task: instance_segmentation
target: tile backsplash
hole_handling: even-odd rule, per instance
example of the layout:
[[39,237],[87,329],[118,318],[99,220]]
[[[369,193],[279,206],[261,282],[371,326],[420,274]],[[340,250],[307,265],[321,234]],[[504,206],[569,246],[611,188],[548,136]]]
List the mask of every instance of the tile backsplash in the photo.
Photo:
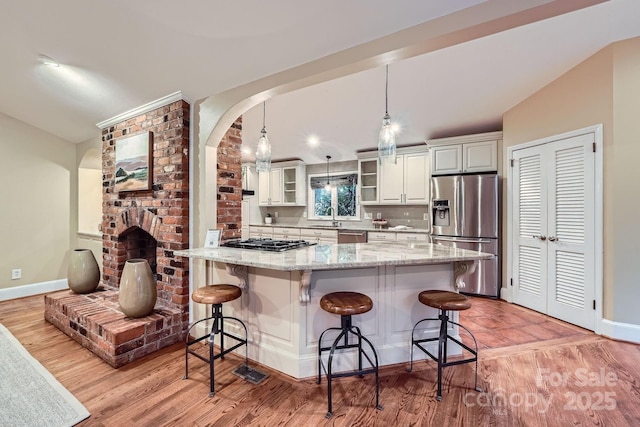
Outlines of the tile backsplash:
[[[363,226],[372,226],[372,219],[364,219],[365,215],[370,213],[374,220],[379,212],[382,218],[388,220],[388,227],[392,227],[398,225],[406,225],[414,228],[425,229],[429,229],[429,221],[424,219],[424,214],[428,213],[428,206],[424,205],[418,206],[374,206],[366,205],[361,207],[361,220],[342,221],[344,225]],[[308,207],[261,207],[260,210],[263,217],[269,212],[273,218],[274,223],[295,226],[301,226],[324,223],[327,221],[313,220],[307,220],[305,213]]]

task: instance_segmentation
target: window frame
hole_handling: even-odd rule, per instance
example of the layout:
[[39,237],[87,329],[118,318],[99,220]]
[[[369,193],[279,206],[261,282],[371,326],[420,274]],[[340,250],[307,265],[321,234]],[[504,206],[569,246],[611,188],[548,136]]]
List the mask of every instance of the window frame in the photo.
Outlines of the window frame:
[[[331,221],[333,218],[331,214],[327,215],[315,215],[315,191],[311,186],[311,178],[327,178],[327,173],[317,173],[315,174],[309,174],[307,181],[308,205],[309,209],[307,215],[307,219],[314,220]],[[359,221],[361,213],[359,199],[360,201],[360,188],[359,183],[356,184],[355,201],[355,205],[356,207],[354,216],[341,216],[337,215],[337,187],[332,187],[331,205],[336,211],[335,219],[342,221]],[[355,175],[358,177],[358,170],[347,170],[345,171],[335,171],[329,173],[329,179],[334,176],[351,175]]]

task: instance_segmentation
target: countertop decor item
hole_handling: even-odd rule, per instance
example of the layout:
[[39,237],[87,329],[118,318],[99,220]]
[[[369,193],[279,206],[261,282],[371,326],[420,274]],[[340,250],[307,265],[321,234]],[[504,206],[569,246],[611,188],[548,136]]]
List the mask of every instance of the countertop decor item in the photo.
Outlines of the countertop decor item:
[[388,221],[385,219],[376,219],[372,221],[373,224],[376,229],[382,228],[388,224]]
[[85,294],[95,291],[98,286],[100,279],[100,271],[96,260],[91,250],[87,249],[76,249],[71,252],[68,267],[68,287],[74,292],[80,294]]
[[122,312],[129,317],[136,318],[147,316],[153,311],[157,298],[157,288],[156,281],[147,260],[138,258],[134,258],[126,261],[122,274],[119,287],[119,301]]
[[266,214],[265,219],[265,224],[272,224],[272,218],[270,214]]

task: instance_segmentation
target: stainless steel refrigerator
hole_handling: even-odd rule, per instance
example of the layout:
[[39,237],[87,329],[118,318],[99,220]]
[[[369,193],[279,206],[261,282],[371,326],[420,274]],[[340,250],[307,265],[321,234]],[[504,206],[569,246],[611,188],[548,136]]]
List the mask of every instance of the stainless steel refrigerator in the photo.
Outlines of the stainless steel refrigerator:
[[462,276],[466,286],[459,292],[469,294],[498,298],[501,286],[500,271],[500,251],[498,213],[498,176],[494,174],[462,175],[436,176],[431,178],[431,235],[432,243],[479,251],[496,255],[492,260],[480,261],[474,273]]

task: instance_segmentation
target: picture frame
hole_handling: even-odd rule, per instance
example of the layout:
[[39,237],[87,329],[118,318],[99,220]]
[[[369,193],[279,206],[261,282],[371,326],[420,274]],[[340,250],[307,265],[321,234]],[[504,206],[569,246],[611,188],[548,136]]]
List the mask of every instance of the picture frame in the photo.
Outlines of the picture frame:
[[221,238],[221,234],[222,234],[220,229],[209,229],[206,235],[204,247],[207,248],[215,248],[219,247],[220,240]]
[[118,139],[115,144],[115,191],[118,192],[150,190],[152,183],[152,157],[153,133],[149,131],[124,138]]

